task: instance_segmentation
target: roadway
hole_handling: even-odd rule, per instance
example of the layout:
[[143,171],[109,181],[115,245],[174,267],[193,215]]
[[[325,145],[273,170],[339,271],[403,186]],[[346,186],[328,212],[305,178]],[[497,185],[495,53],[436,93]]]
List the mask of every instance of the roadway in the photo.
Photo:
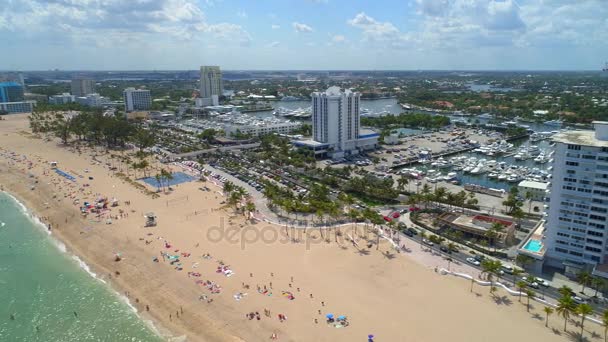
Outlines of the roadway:
[[[449,254],[441,251],[438,246],[431,247],[444,258],[450,258],[455,261],[465,264],[474,269],[480,272],[484,270],[480,266],[474,265],[468,262],[466,259],[474,256],[462,251],[470,250],[470,248],[465,245],[455,243],[459,248],[460,251],[455,251]],[[538,288],[531,288],[542,298],[548,297],[554,299],[556,303],[561,296],[557,288],[552,286],[545,287],[540,284]],[[578,290],[582,287],[579,285],[572,289],[576,294],[578,296],[588,299],[588,303],[593,307],[595,311],[601,313],[608,308],[605,298],[602,303],[598,300],[596,303],[589,295],[582,296]],[[523,276],[515,277],[509,274],[505,274],[500,277],[502,283],[516,290],[516,283],[521,280]],[[425,228],[417,225],[411,221],[410,213],[406,213],[400,217],[400,222],[405,223],[408,228],[413,227],[422,232],[427,232]],[[404,239],[407,238],[419,244],[421,243],[421,238],[420,233],[411,237],[399,232],[400,238]],[[594,292],[596,290],[587,289]]]
[[186,158],[190,158],[209,153],[216,152],[220,152],[232,150],[246,149],[250,149],[259,147],[261,143],[252,143],[250,144],[246,144],[229,146],[212,148],[184,153],[178,154],[170,154],[167,158],[173,159]]

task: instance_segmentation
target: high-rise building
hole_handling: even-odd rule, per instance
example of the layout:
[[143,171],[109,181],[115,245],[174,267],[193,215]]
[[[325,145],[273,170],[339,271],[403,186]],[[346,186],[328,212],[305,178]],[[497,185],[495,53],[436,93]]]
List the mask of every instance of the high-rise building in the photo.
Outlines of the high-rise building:
[[223,90],[222,73],[219,66],[200,66],[200,98],[212,98],[214,95],[218,97],[222,95]]
[[73,79],[71,82],[71,94],[77,97],[81,97],[85,96],[89,94],[96,93],[95,88],[95,81],[91,79]]
[[312,94],[312,104],[313,108],[312,123],[313,139],[319,142],[326,143],[338,146],[340,150],[345,150],[347,142],[358,140],[360,119],[359,111],[360,93],[349,90],[342,90],[338,87],[334,86],[329,88],[324,92],[316,92]]
[[125,106],[125,111],[128,112],[142,110],[150,110],[152,102],[150,92],[149,90],[141,89],[136,89],[131,87],[124,90],[123,95]]
[[608,275],[608,138],[608,122],[595,121],[593,131],[568,131],[556,134],[552,139],[556,143],[553,167],[553,174],[549,190],[549,200],[544,241],[539,241],[540,245],[546,244],[545,265],[560,267],[568,273],[577,273],[581,270],[586,269],[604,277]]
[[356,154],[361,150],[374,149],[378,143],[379,134],[373,131],[360,129],[360,93],[349,90],[342,90],[336,86],[328,88],[325,92],[312,92],[312,141],[299,141],[295,145],[312,149],[316,154],[325,153],[330,154],[332,158],[340,158],[345,155]]
[[0,82],[0,102],[17,102],[24,101],[24,89],[22,85],[15,82]]

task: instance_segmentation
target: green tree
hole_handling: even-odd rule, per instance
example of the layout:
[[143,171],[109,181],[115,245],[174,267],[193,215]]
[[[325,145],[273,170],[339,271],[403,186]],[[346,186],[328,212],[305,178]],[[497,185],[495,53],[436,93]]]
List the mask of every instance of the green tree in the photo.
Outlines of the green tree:
[[583,337],[584,331],[584,324],[586,317],[592,314],[593,314],[593,309],[589,304],[583,303],[577,306],[575,310],[575,313],[581,316],[581,329],[580,338],[582,342],[584,339],[584,335]]
[[526,255],[520,254],[518,254],[516,258],[516,264],[520,265],[521,267],[525,269],[527,265],[528,265],[534,262],[534,259],[531,257]]
[[554,311],[553,308],[549,307],[550,306],[545,306],[543,310],[545,312],[546,316],[545,328],[546,327],[548,327],[548,323],[549,317]]
[[534,297],[536,296],[535,292],[529,289],[526,290],[527,300],[527,312],[529,312],[530,308],[530,299],[536,298]]
[[582,271],[578,273],[577,272],[576,279],[577,281],[582,287],[581,293],[585,294],[584,293],[585,288],[590,285],[592,281],[592,277],[590,273],[587,271]]
[[556,306],[556,311],[563,319],[564,317],[564,331],[567,331],[567,322],[570,316],[574,311],[576,307],[576,303],[574,301],[571,296],[567,295],[566,296],[562,296],[558,301],[557,308]]
[[133,137],[133,141],[140,151],[142,151],[147,148],[154,146],[156,142],[156,137],[155,133],[154,133],[149,130],[139,127],[136,131]]
[[602,324],[604,328],[605,342],[608,341],[608,310],[604,310],[602,314]]
[[400,192],[404,192],[405,191],[405,187],[409,184],[409,179],[402,175],[397,179],[397,188]]
[[525,195],[525,199],[528,201],[529,209],[528,214],[532,213],[531,212],[531,208],[532,204],[533,195],[530,191],[526,191]]
[[231,192],[235,190],[235,184],[228,180],[224,182],[223,187],[223,192],[227,195],[231,193]]
[[519,300],[521,303],[521,299],[523,291],[525,291],[527,287],[527,283],[524,281],[518,281],[516,284],[517,289],[518,287],[519,293]]

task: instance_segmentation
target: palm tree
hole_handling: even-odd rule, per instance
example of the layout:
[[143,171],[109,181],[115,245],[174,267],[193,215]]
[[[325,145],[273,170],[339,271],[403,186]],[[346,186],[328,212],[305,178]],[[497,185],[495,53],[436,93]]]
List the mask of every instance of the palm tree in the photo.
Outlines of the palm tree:
[[518,287],[519,293],[519,301],[521,302],[522,293],[527,287],[527,283],[524,281],[518,281],[516,284],[517,289]]
[[603,289],[606,284],[604,280],[603,279],[598,277],[594,277],[592,280],[592,284],[594,288],[595,286],[595,293],[594,297],[597,297],[598,293],[601,290],[599,289]]
[[516,258],[516,263],[525,269],[527,265],[528,265],[534,262],[534,260],[532,257],[525,255],[521,254],[517,254],[519,255]]
[[547,306],[543,308],[546,315],[546,322],[545,327],[548,327],[548,320],[550,315],[554,312],[553,308]]
[[398,189],[401,193],[402,192],[405,190],[405,186],[409,184],[409,179],[402,175],[397,179],[397,191]]
[[226,194],[228,194],[234,190],[235,188],[234,184],[230,181],[226,181],[223,186],[223,192]]
[[592,314],[593,314],[593,309],[589,304],[583,303],[579,305],[575,308],[575,313],[581,316],[581,331],[580,338],[582,342],[583,340],[584,328],[584,324],[586,317]]
[[602,325],[604,326],[605,342],[607,342],[608,340],[608,310],[605,310],[602,314]]
[[531,212],[532,200],[533,196],[531,192],[530,191],[526,191],[525,195],[525,199],[529,202],[529,215]]
[[483,272],[487,274],[487,278],[490,282],[490,291],[492,294],[495,290],[494,283],[493,279],[494,280],[493,276],[498,274],[502,265],[500,261],[488,259],[485,259],[481,264]]
[[248,201],[245,206],[245,209],[249,215],[253,212],[255,212],[256,208],[255,204],[251,201]]
[[423,186],[422,191],[421,189],[422,199],[423,199],[425,204],[425,208],[428,206],[429,196],[431,192],[431,188],[426,182]]
[[426,239],[427,235],[423,230],[420,234],[420,246],[422,250],[423,247],[423,240]]
[[576,279],[579,284],[583,286],[582,287],[581,293],[585,294],[584,293],[585,288],[591,283],[592,279],[592,278],[591,274],[587,271],[581,271],[576,275]]
[[565,295],[567,296],[562,296],[558,301],[557,307],[556,308],[556,312],[561,316],[564,318],[564,331],[567,331],[567,322],[569,318],[571,313],[575,310],[576,305],[574,301],[570,295]]
[[571,297],[573,293],[574,293],[572,289],[566,285],[564,285],[558,289],[558,292],[562,297],[569,296]]
[[440,203],[444,201],[445,197],[447,194],[448,193],[446,188],[444,187],[440,187],[436,189],[435,190],[433,194],[433,200],[436,202]]
[[158,188],[160,191],[161,185],[160,173],[159,175],[158,173],[154,176],[156,180],[158,185]]
[[526,290],[527,300],[527,312],[529,312],[530,308],[530,299],[531,299],[535,297],[535,292],[529,289]]
[[512,271],[513,281],[514,284],[516,284],[516,280],[522,273],[523,275],[523,271],[518,268],[516,268],[514,267]]

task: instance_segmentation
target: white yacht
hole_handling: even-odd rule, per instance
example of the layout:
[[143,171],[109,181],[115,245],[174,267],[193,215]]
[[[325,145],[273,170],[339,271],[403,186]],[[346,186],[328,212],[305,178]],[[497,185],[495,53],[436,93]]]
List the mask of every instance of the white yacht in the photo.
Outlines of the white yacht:
[[562,126],[563,122],[562,120],[551,120],[549,121],[545,121],[544,124],[550,126]]

